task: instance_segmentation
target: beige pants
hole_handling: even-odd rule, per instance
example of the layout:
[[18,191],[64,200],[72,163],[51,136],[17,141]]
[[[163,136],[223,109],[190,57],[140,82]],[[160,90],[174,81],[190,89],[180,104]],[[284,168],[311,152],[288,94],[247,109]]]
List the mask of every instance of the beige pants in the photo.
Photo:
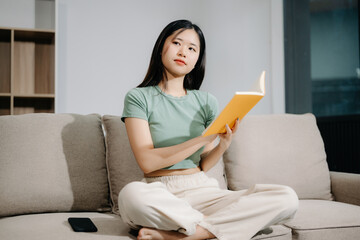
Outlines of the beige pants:
[[215,235],[219,240],[249,240],[259,231],[272,225],[282,223],[292,218],[298,209],[298,198],[295,192],[289,187],[278,185],[258,184],[247,190],[235,191],[220,189],[217,180],[206,176],[203,172],[188,175],[147,178],[142,182],[132,182],[125,186],[119,194],[119,209],[122,219],[131,227],[137,229],[144,227],[178,231],[187,235],[195,234],[197,224],[202,226]]

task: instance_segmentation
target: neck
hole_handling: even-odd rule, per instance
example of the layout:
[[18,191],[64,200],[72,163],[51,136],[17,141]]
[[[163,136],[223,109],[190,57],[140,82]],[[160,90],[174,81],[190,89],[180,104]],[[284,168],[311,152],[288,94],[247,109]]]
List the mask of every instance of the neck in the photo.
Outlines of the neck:
[[159,86],[162,90],[164,92],[167,94],[177,97],[185,96],[186,94],[186,90],[183,86],[184,76],[180,77],[177,77],[169,76],[169,74],[167,80],[163,79],[159,84]]

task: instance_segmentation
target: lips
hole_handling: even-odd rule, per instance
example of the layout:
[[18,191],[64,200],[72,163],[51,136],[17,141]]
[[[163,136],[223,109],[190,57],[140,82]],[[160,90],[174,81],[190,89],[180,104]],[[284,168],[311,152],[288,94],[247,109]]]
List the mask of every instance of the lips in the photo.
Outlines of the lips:
[[177,64],[182,65],[186,65],[185,61],[184,61],[180,59],[176,59],[174,60]]

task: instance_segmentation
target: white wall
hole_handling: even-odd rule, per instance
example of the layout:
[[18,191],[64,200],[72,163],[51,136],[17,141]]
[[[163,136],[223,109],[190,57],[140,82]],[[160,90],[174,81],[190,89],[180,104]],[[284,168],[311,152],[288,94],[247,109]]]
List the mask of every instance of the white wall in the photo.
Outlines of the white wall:
[[[93,113],[121,115],[125,93],[140,83],[145,75],[154,43],[163,27],[171,21],[183,18],[191,20],[202,28],[207,41],[207,67],[204,82],[201,89],[212,93],[218,98],[221,109],[237,90],[248,90],[263,70],[267,70],[267,92],[265,98],[250,112],[254,114],[283,113],[285,108],[284,93],[283,25],[282,18],[282,0],[184,0],[180,1],[166,0],[56,0],[56,47],[57,58],[56,65],[56,112]],[[36,21],[27,19],[26,14],[30,11],[32,16],[36,18],[33,5],[43,0],[0,0],[0,25],[5,26],[4,22],[8,22],[10,27],[35,27]]]
[[220,107],[224,106],[236,90],[248,90],[264,68],[268,72],[267,95],[251,113],[265,113],[284,112],[283,74],[272,72],[277,71],[283,72],[282,33],[282,18],[276,17],[282,14],[282,0],[228,0],[224,1],[212,0],[185,0],[181,1],[167,0],[105,0],[58,0],[57,37],[58,55],[57,112],[98,113],[120,115],[123,107],[123,99],[126,92],[141,82],[146,72],[153,46],[158,35],[165,25],[174,20],[183,18],[191,20],[202,28],[207,40],[207,67],[206,74],[202,89],[213,93],[219,100]]

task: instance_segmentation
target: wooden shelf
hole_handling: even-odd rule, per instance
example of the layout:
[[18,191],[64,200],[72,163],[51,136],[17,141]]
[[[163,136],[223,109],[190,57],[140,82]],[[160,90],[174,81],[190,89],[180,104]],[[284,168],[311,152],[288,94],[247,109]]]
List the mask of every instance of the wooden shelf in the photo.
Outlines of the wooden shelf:
[[14,115],[24,114],[29,113],[53,113],[54,111],[54,99],[52,98],[44,98],[24,97],[15,97],[14,100]]
[[16,97],[25,98],[55,98],[55,94],[16,94],[12,95],[16,98]]
[[0,26],[0,29],[5,30],[11,30],[9,31],[13,30],[20,31],[37,32],[54,33],[55,33],[55,30],[53,29],[36,28],[20,28],[14,27],[14,28],[2,26]]
[[20,114],[32,112],[54,112],[55,92],[55,30],[49,30],[29,29],[11,28],[0,28],[0,115],[13,114]]
[[21,94],[44,93],[49,94],[54,93],[54,61],[55,47],[54,43],[55,35],[53,32],[43,32],[35,31],[35,32],[20,30],[14,30],[14,56],[13,60],[14,68],[13,82],[14,82],[13,92],[17,94]]

